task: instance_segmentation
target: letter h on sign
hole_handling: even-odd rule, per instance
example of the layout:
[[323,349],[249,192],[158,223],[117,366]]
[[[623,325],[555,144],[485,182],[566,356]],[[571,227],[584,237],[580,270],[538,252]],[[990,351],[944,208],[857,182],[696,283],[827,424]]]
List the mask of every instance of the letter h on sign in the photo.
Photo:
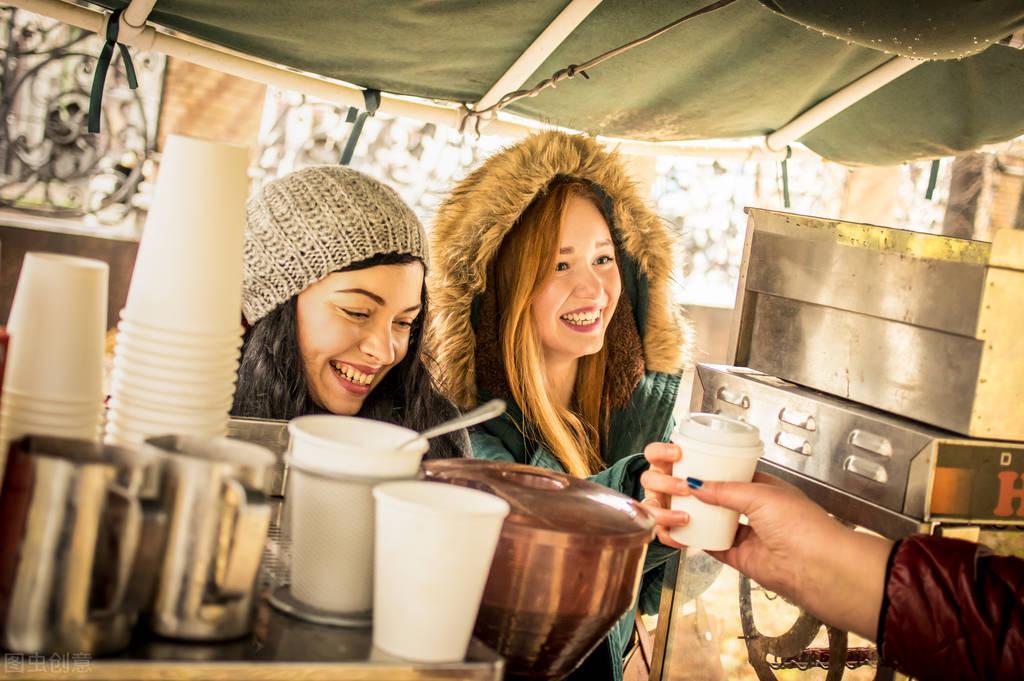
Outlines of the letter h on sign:
[[994,516],[1007,517],[1014,515],[1014,501],[1018,501],[1016,514],[1020,517],[1024,517],[1024,473],[1018,473],[1014,471],[1005,471],[998,473],[999,485],[999,493],[997,505],[993,512]]

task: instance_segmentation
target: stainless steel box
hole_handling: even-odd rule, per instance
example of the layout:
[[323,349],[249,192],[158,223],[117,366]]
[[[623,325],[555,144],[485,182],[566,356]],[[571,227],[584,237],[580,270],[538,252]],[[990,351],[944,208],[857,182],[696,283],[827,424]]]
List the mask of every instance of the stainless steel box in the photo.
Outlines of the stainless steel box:
[[748,367],[836,396],[973,437],[1024,441],[1024,230],[1001,230],[992,244],[864,224],[857,224],[750,208],[730,351],[733,364]]

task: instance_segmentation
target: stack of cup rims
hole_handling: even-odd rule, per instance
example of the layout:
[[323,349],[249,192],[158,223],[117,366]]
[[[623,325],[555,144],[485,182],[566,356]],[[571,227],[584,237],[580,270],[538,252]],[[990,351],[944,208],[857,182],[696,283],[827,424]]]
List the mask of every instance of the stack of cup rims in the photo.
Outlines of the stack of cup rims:
[[0,409],[0,477],[2,481],[8,441],[26,434],[60,436],[97,440],[100,434],[103,411],[103,356],[107,314],[108,264],[95,260],[58,254],[30,252],[24,258],[9,318],[7,330],[10,336]]
[[242,336],[240,309],[248,154],[245,148],[178,136],[169,136],[152,204],[141,241],[125,308],[121,312],[114,355],[106,439],[115,444],[138,444],[149,436],[169,433],[213,437],[226,435],[230,408],[233,401]]

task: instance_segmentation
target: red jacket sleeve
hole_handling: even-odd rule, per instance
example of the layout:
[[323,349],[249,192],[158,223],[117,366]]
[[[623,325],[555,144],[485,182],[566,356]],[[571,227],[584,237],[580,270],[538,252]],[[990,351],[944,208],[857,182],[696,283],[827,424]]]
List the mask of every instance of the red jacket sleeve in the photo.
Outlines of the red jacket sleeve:
[[987,548],[970,542],[927,536],[913,536],[897,544],[890,561],[878,633],[882,657],[902,672],[922,681],[937,679],[994,680],[1024,680],[1024,559],[993,555]]

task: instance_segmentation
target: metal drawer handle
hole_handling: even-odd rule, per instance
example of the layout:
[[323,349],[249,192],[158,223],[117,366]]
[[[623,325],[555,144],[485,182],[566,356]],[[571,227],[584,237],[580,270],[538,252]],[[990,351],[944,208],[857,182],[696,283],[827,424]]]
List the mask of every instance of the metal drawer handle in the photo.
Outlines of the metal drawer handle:
[[872,481],[881,484],[886,484],[888,480],[888,476],[886,470],[881,464],[854,456],[850,456],[845,459],[843,466],[844,470]]
[[749,409],[750,405],[750,399],[746,394],[734,392],[725,387],[720,387],[716,394],[717,399],[732,405],[745,409]]
[[[738,415],[731,418],[746,423],[747,421],[746,417],[742,415]],[[723,411],[719,408],[716,408],[711,412],[716,415],[721,415]]]
[[780,431],[776,435],[774,439],[775,444],[790,451],[809,457],[812,453],[811,445],[807,440],[799,436],[789,433]]
[[811,414],[793,409],[789,408],[783,408],[779,414],[779,420],[787,424],[812,432],[817,430],[815,418]]
[[850,434],[848,440],[851,445],[868,452],[889,458],[893,457],[893,447],[891,442],[887,438],[865,431],[858,429],[854,429]]

